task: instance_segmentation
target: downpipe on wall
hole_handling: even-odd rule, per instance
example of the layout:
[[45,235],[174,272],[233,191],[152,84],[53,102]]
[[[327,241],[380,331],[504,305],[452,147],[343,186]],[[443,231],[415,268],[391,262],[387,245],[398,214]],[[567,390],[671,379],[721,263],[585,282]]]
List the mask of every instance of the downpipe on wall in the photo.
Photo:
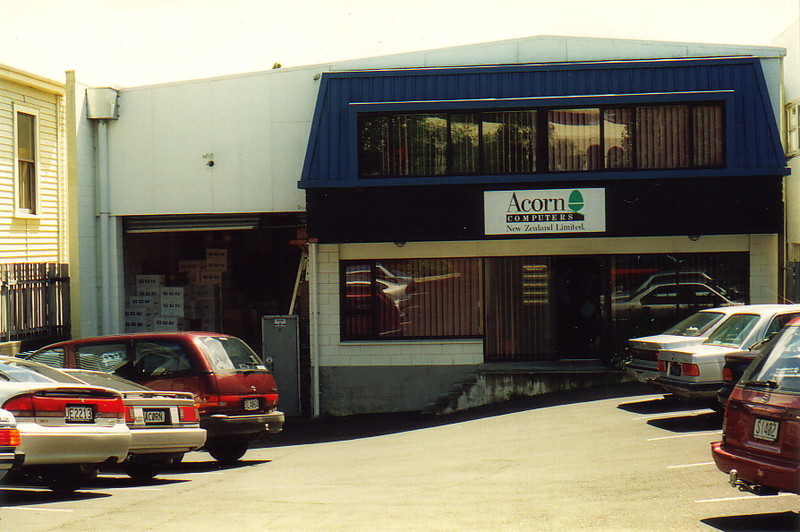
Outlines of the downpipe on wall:
[[97,243],[99,271],[99,312],[100,334],[115,333],[118,324],[115,318],[119,313],[117,291],[115,285],[114,267],[116,255],[116,240],[112,231],[112,220],[110,208],[111,198],[110,185],[108,127],[109,121],[118,119],[119,95],[117,89],[107,88],[90,88],[86,89],[87,118],[95,122],[96,146],[96,198],[98,225]]

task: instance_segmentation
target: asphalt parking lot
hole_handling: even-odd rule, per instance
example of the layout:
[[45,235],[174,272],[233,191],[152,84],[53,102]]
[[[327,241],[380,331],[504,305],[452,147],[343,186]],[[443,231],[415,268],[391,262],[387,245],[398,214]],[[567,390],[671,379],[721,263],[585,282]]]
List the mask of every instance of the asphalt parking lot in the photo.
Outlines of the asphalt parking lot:
[[496,405],[444,418],[424,418],[414,414],[367,416],[288,423],[285,432],[249,451],[242,463],[222,470],[204,453],[191,453],[181,465],[147,484],[137,483],[117,472],[104,472],[94,484],[67,498],[42,489],[15,485],[0,487],[0,527],[4,530],[251,530],[500,530],[800,530],[800,500],[795,494],[761,498],[734,490],[713,464],[708,443],[720,438],[721,416],[702,406],[668,401],[645,386],[630,384],[554,394]]

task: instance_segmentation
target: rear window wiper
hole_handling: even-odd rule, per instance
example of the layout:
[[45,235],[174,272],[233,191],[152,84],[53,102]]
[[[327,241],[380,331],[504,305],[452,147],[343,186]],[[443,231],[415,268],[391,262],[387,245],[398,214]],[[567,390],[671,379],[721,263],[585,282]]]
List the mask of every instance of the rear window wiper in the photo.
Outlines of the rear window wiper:
[[770,388],[775,389],[779,388],[779,383],[773,380],[751,380],[749,381],[745,381],[744,384],[753,386]]

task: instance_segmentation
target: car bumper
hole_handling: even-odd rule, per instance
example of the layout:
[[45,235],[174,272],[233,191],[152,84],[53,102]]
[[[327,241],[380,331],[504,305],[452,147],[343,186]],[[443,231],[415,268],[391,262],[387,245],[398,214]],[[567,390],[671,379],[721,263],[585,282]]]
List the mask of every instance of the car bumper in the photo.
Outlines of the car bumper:
[[722,382],[689,382],[672,379],[661,376],[652,381],[664,390],[670,393],[688,398],[705,399],[716,399],[717,394],[723,384]]
[[16,454],[14,448],[0,448],[0,470],[7,470],[13,468],[15,464],[16,458]]
[[637,363],[637,361],[633,361],[626,363],[625,368],[628,374],[639,382],[649,382],[655,379],[660,375],[655,364],[652,365],[652,367]]
[[205,444],[207,433],[206,429],[198,428],[133,428],[131,432],[131,442],[129,450],[129,454],[174,453],[183,453],[199,449]]
[[[737,479],[742,483],[754,487],[762,487],[775,490],[796,493],[800,492],[800,464],[794,463],[770,461],[736,449],[732,449],[721,442],[714,442],[712,446],[712,454],[717,467],[721,471],[729,474],[735,469]],[[753,491],[749,489],[745,491]]]
[[16,452],[25,454],[23,465],[80,464],[100,463],[110,459],[121,461],[127,456],[131,440],[131,433],[127,426],[122,424],[106,427],[85,427],[73,426],[45,427],[32,423],[18,423],[22,441]]
[[285,421],[284,413],[279,411],[275,411],[265,414],[236,415],[212,414],[201,418],[201,427],[207,430],[209,439],[214,437],[234,434],[245,435],[255,435],[265,431],[271,434],[279,433],[282,429]]

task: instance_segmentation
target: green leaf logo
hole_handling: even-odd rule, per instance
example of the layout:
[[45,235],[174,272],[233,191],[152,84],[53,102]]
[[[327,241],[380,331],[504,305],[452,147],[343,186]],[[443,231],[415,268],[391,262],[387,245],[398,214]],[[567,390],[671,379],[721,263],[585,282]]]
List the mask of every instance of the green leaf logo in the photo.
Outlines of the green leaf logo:
[[573,190],[570,195],[568,199],[568,207],[575,212],[580,211],[584,206],[584,199],[580,191],[576,190]]

